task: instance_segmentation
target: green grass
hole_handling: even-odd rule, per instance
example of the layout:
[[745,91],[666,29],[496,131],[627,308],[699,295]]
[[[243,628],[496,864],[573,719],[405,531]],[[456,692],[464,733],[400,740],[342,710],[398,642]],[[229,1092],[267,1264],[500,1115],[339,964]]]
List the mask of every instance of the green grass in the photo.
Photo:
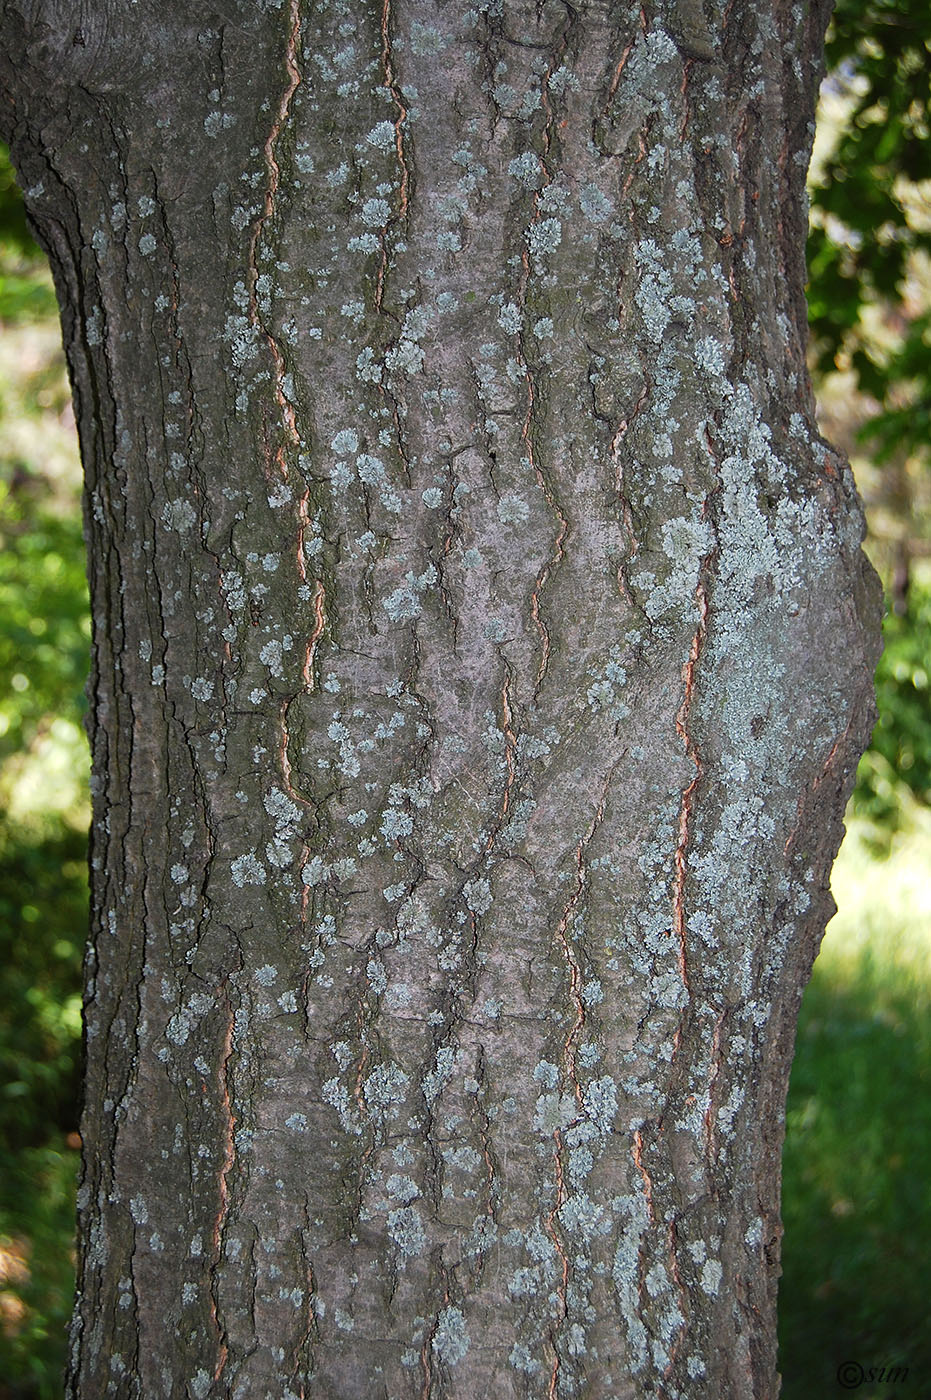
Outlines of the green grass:
[[[915,807],[910,825],[895,836],[887,860],[877,858],[874,834],[866,824],[853,822],[832,881],[840,912],[830,924],[803,1005],[789,1095],[783,1170],[783,1275],[780,1287],[780,1335],[784,1398],[794,1400],[842,1393],[835,1374],[844,1361],[869,1366],[908,1365],[910,1393],[931,1394],[931,1329],[928,1324],[931,1289],[931,983],[931,817]],[[862,1399],[891,1393],[889,1384],[863,1385],[856,1392]]]

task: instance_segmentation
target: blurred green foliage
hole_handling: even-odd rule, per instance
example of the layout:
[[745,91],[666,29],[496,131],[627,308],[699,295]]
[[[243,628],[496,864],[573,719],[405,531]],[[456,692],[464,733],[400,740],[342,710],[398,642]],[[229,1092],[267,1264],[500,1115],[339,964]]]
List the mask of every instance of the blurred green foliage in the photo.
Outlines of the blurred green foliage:
[[63,1392],[62,1376],[66,1353],[66,1333],[73,1301],[75,1258],[73,1248],[77,1153],[64,1134],[50,1133],[44,1145],[19,1150],[0,1161],[0,1276],[0,1328],[0,1397],[4,1400],[60,1400]]
[[873,823],[876,845],[885,846],[906,817],[913,802],[931,807],[931,586],[916,579],[909,590],[906,612],[900,615],[889,610],[884,622],[885,649],[875,675],[879,716],[869,748],[860,763],[854,797],[854,812]]
[[86,837],[59,820],[42,830],[11,831],[9,822],[0,827],[0,1012],[0,1142],[14,1149],[42,1144],[49,1127],[66,1131],[76,1129],[79,1099],[80,977],[87,918]]
[[86,820],[87,754],[81,729],[89,634],[80,511],[80,473],[70,421],[70,398],[57,331],[57,313],[46,262],[30,239],[6,155],[0,155],[0,647],[0,1400],[59,1400],[73,1285],[73,1226],[80,1095],[80,974],[87,923]]
[[24,206],[17,187],[15,174],[5,147],[0,146],[0,322],[57,316],[57,305],[48,278],[36,277],[36,267],[42,256],[29,231]]
[[16,249],[34,260],[38,255],[39,251],[29,230],[25,208],[19,190],[16,177],[7,148],[0,144],[0,244],[6,250]]
[[83,685],[86,678],[89,634],[80,514],[63,515],[48,510],[49,483],[38,470],[20,462],[0,462],[0,612],[4,621],[0,636],[0,764],[11,754],[29,748],[43,724],[48,725],[55,716],[80,725],[84,706]]
[[[931,255],[931,211],[921,183],[931,180],[931,22],[927,0],[837,0],[827,42],[828,81],[851,98],[851,114],[825,167],[810,189],[812,213],[808,250],[810,321],[818,371],[823,375],[848,362],[855,372],[859,390],[876,401],[878,408],[863,430],[882,457],[897,452],[927,454],[931,439],[931,315],[927,306],[907,310],[906,280],[917,255]],[[896,335],[886,343],[869,330],[864,316],[868,307],[879,307],[895,324]]]

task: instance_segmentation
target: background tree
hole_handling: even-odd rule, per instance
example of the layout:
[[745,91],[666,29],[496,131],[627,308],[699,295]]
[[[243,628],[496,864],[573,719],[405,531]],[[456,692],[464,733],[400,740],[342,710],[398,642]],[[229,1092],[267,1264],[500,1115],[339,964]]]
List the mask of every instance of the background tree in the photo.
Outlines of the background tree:
[[772,1386],[781,1112],[797,1005],[828,906],[824,887],[868,710],[865,623],[873,611],[850,476],[815,435],[804,364],[801,189],[820,45],[820,17],[757,15],[708,24],[687,6],[613,17],[565,10],[420,14],[296,7],[215,20],[93,12],[74,30],[54,8],[7,6],[9,130],[31,208],[58,277],[86,466],[95,652],[94,958],[89,969],[89,1087],[82,1271],[72,1384],[121,1392],[317,1387],[337,1393],[572,1393],[767,1394]]

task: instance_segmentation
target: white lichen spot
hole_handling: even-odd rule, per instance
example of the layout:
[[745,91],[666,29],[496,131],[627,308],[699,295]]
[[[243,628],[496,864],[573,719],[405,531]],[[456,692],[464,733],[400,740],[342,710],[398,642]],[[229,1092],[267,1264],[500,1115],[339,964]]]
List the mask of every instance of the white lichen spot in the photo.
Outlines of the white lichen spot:
[[394,373],[404,373],[411,376],[417,373],[424,367],[424,352],[416,339],[405,333],[394,347],[387,351],[384,358],[385,368]]
[[562,243],[562,226],[560,220],[553,218],[544,218],[531,224],[525,231],[525,237],[530,251],[538,270],[543,259],[555,250]]
[[426,1247],[427,1237],[419,1210],[409,1205],[405,1205],[389,1212],[387,1219],[387,1231],[403,1258],[415,1257],[423,1253]]
[[555,1089],[559,1080],[559,1072],[556,1065],[542,1058],[533,1069],[533,1080],[540,1083],[546,1088]]
[[499,501],[497,507],[497,514],[502,523],[509,524],[519,524],[525,522],[529,517],[529,506],[522,498],[513,494],[505,494]]
[[267,877],[265,868],[256,857],[255,849],[234,859],[231,863],[231,874],[234,884],[241,888],[247,885],[253,885],[260,886],[265,884]]
[[604,993],[602,985],[600,981],[596,979],[592,979],[583,985],[581,993],[582,1000],[586,1007],[592,1007],[601,1003],[604,999]]
[[437,1050],[434,1069],[426,1074],[423,1081],[423,1093],[428,1103],[432,1103],[437,1097],[452,1074],[455,1066],[456,1054],[452,1047],[446,1046]]
[[463,896],[469,909],[478,916],[482,916],[490,909],[492,902],[491,884],[485,879],[478,878],[466,883],[463,889]]
[[532,1124],[533,1130],[539,1134],[547,1136],[566,1128],[578,1118],[578,1107],[575,1097],[570,1094],[549,1093],[538,1096],[535,1105],[535,1112]]
[[598,187],[593,184],[589,183],[583,186],[579,194],[579,205],[584,217],[594,224],[599,225],[607,221],[612,215],[614,211],[611,203]]
[[404,1205],[408,1205],[421,1195],[421,1191],[411,1177],[401,1174],[392,1174],[386,1180],[385,1187],[387,1194],[393,1199],[398,1200]]
[[379,238],[374,233],[366,233],[361,235],[350,238],[347,243],[347,251],[369,254],[377,252],[380,246]]
[[539,158],[530,150],[509,161],[508,174],[519,181],[529,189],[539,189],[544,182],[544,176]]
[[579,81],[571,71],[564,66],[561,66],[549,75],[547,84],[551,92],[557,95],[561,95],[568,89],[574,91],[579,91]]
[[367,453],[361,453],[356,460],[356,469],[360,480],[367,485],[376,486],[383,484],[386,479],[386,473],[383,461],[379,458]]
[[309,888],[315,887],[324,881],[329,874],[329,867],[320,856],[314,855],[306,864],[301,873],[302,883]]
[[283,675],[282,662],[283,645],[280,641],[273,639],[266,643],[259,652],[259,660],[268,667],[272,675],[279,677]]
[[456,1366],[468,1352],[470,1340],[463,1312],[458,1308],[448,1304],[439,1315],[436,1328],[431,1343],[432,1350],[440,1361],[451,1367]]
[[482,1161],[481,1155],[473,1148],[467,1145],[442,1149],[442,1155],[445,1163],[452,1168],[456,1168],[470,1175],[474,1175]]
[[583,1094],[583,1106],[587,1116],[603,1134],[611,1133],[618,1108],[618,1098],[616,1082],[609,1074],[589,1083]]
[[408,1077],[398,1066],[390,1063],[376,1066],[366,1079],[363,1089],[364,1098],[370,1109],[377,1114],[395,1114],[399,1105],[403,1103],[407,1086],[409,1082]]
[[390,1011],[400,1010],[410,1005],[413,999],[413,990],[407,983],[393,983],[386,989],[384,1000],[385,1007]]
[[365,140],[370,146],[387,153],[395,150],[397,137],[394,125],[388,121],[381,121],[367,133]]
[[386,844],[399,840],[413,832],[413,819],[408,813],[390,806],[383,814],[380,831],[385,840]]
[[414,587],[407,583],[398,587],[382,601],[382,605],[389,618],[393,621],[401,621],[413,619],[421,615],[423,609]]
[[534,1359],[528,1348],[523,1343],[517,1343],[512,1347],[509,1357],[509,1363],[514,1369],[529,1375],[537,1374],[541,1369],[541,1363]]
[[673,40],[662,28],[659,24],[655,24],[645,42],[645,53],[648,64],[655,66],[678,58],[678,50]]
[[385,200],[378,198],[371,198],[364,201],[361,211],[361,216],[363,223],[370,227],[382,227],[388,222],[391,212],[390,207]]
[[169,530],[183,532],[192,528],[197,523],[197,514],[189,501],[179,498],[167,502],[163,508],[161,514],[162,521]]
[[720,341],[712,337],[702,337],[695,342],[693,353],[695,362],[698,367],[714,378],[723,378],[726,370],[723,347]]
[[359,443],[358,435],[355,429],[347,428],[336,433],[330,444],[333,451],[342,457],[354,454],[358,451]]
[[411,23],[411,47],[413,52],[418,55],[427,55],[439,53],[446,47],[447,42],[436,28],[431,25],[427,25],[415,20]]

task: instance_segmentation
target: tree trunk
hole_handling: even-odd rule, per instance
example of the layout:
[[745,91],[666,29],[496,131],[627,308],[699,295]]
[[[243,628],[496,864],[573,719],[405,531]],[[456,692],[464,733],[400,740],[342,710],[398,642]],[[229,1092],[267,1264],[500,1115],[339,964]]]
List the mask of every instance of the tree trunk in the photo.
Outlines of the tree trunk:
[[349,1400],[776,1396],[775,1311],[783,1108],[799,1000],[831,905],[827,882],[856,761],[870,729],[878,602],[849,469],[818,436],[805,364],[804,189],[826,5],[672,0],[644,4],[410,0],[4,1],[4,123],[58,286],[83,451],[93,619],[93,934],[87,965],[85,1150],[70,1396]]

